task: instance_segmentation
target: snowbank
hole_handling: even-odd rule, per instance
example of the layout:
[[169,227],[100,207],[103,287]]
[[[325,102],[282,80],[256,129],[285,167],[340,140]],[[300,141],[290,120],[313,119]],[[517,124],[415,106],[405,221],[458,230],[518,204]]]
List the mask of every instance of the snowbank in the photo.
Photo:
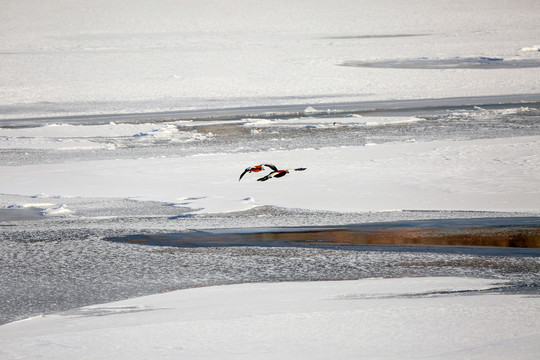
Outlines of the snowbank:
[[48,315],[0,326],[0,353],[3,359],[69,359],[87,357],[95,359],[270,359],[329,359],[387,358],[396,359],[428,357],[438,359],[473,358],[484,359],[533,359],[540,351],[540,298],[515,295],[499,295],[483,291],[500,287],[491,280],[459,278],[403,278],[399,279],[368,279],[352,281],[232,285],[184,290],[107,304],[91,306],[55,315]]

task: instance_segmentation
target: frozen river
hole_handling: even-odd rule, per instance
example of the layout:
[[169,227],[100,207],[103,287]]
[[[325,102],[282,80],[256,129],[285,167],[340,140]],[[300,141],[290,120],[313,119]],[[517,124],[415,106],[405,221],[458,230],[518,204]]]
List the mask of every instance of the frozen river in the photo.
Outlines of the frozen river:
[[[437,210],[411,210],[347,212],[256,206],[239,212],[194,213],[189,199],[172,203],[110,197],[87,197],[38,194],[32,195],[0,195],[0,264],[2,323],[39,314],[66,310],[92,304],[189,287],[235,283],[415,276],[464,276],[510,280],[512,285],[503,291],[538,293],[539,254],[537,249],[539,218],[536,212]],[[40,119],[21,127],[0,128],[1,156],[7,170],[23,166],[60,165],[81,162],[116,159],[184,157],[251,152],[263,154],[277,150],[288,152],[302,149],[334,147],[367,148],[383,144],[511,138],[540,135],[540,113],[537,102],[518,104],[457,104],[448,107],[395,109],[387,105],[384,109],[357,111],[304,109],[301,114],[273,115],[267,113],[233,118],[196,119],[132,124],[123,117],[117,122],[100,125],[93,120],[72,125],[25,126],[43,124]],[[466,237],[475,232],[470,227],[481,226],[487,237],[494,238],[491,227],[514,229],[506,238],[527,235],[532,242],[532,248],[439,246],[440,233],[430,244],[411,245],[403,234],[397,235],[402,244],[390,242],[397,237],[386,233],[383,243],[323,243],[307,231],[327,227],[344,230],[370,225],[374,229],[426,228],[426,220],[434,228],[458,228]],[[285,228],[296,229],[296,238],[278,237],[273,240],[266,233]],[[338,239],[337,233],[326,233],[326,239]],[[297,236],[308,238],[299,244]],[[189,243],[180,240],[190,235]],[[263,235],[249,237],[249,232]]]
[[[510,281],[510,286],[504,288],[504,293],[539,294],[540,253],[538,248],[502,248],[394,245],[364,245],[322,244],[317,241],[302,243],[289,239],[278,241],[263,233],[245,242],[246,234],[214,234],[210,237],[219,242],[208,243],[208,235],[179,233],[175,237],[190,236],[190,245],[159,234],[139,236],[117,224],[115,228],[102,225],[97,228],[86,227],[84,222],[72,221],[69,226],[45,226],[27,230],[22,223],[9,227],[2,227],[3,236],[0,242],[0,277],[2,284],[0,299],[2,304],[1,323],[45,313],[64,311],[82,306],[184,288],[235,283],[354,279],[377,277],[448,276],[488,278]],[[526,227],[515,227],[522,233],[528,233],[538,241],[539,218],[528,218],[524,223]],[[523,219],[509,218],[498,223],[519,224]],[[309,239],[313,234],[299,232],[295,238]],[[471,232],[469,226],[462,225],[466,235]],[[337,234],[328,234],[327,239],[335,238]],[[392,227],[392,223],[385,223],[384,228]],[[148,234],[149,229],[138,229]],[[409,227],[418,226],[411,221]],[[481,219],[475,223],[483,224]]]
[[[283,1],[99,1],[76,5],[66,0],[48,2],[24,0],[3,7],[0,18],[0,244],[0,358],[202,358],[449,358],[531,358],[539,353],[538,312],[540,260],[540,54],[538,18],[540,2],[492,0],[415,1]],[[268,171],[244,174],[246,168],[268,163],[281,169],[306,169],[262,182]]]

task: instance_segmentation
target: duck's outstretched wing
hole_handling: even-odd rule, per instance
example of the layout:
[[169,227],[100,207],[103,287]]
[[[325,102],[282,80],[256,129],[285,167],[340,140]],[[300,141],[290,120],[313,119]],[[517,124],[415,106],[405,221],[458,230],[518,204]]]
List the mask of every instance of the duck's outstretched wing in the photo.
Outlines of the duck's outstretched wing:
[[250,168],[246,168],[240,176],[238,181],[240,181],[244,175],[248,172]]
[[267,175],[256,180],[259,181],[265,181],[275,176],[275,175],[279,172],[275,171]]
[[271,164],[263,164],[264,166],[269,168],[274,171],[278,171],[277,167],[275,165]]

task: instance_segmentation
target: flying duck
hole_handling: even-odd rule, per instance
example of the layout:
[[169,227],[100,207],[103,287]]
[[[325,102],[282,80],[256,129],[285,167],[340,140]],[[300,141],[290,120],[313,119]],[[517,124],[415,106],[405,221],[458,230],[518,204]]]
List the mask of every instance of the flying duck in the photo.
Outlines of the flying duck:
[[257,181],[265,181],[271,178],[277,178],[282,177],[289,173],[289,172],[296,171],[303,171],[307,169],[305,168],[298,168],[294,169],[278,170],[277,169],[273,171],[269,174],[261,178],[257,179]]
[[253,166],[246,168],[242,174],[240,175],[239,182],[245,174],[249,172],[249,173],[254,172],[259,172],[264,170],[264,167],[270,168],[273,172],[278,171],[277,167],[271,164],[262,164],[254,166]]

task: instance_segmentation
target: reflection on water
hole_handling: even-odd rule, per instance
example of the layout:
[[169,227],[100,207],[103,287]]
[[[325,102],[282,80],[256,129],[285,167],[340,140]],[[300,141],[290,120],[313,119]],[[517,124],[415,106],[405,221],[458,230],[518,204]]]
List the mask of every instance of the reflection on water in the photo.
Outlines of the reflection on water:
[[[392,245],[428,245],[451,246],[479,246],[502,247],[540,248],[540,230],[536,228],[505,228],[501,229],[493,228],[447,229],[391,228],[374,230],[337,230],[314,232],[304,242],[324,242],[338,244]],[[289,234],[293,240],[298,237],[293,234]]]
[[528,248],[540,248],[540,227],[521,227],[490,227],[442,228],[394,227],[374,229],[324,229],[309,231],[290,231],[247,233],[211,233],[203,232],[177,233],[153,235],[135,235],[119,238],[112,238],[108,240],[153,245],[188,247],[258,246],[331,245],[405,245],[428,246],[464,246],[487,247]]

